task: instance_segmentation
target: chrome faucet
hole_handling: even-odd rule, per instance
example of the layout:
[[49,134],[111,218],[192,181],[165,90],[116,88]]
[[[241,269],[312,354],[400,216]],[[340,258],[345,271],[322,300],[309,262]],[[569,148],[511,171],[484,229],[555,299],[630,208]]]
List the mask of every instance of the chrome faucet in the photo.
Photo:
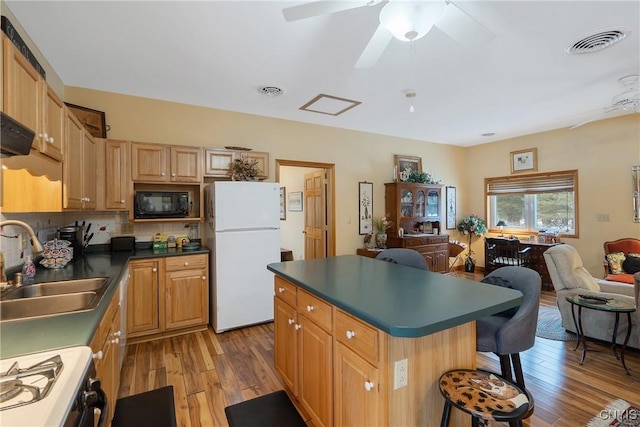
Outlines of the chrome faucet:
[[29,233],[30,239],[32,246],[32,251],[34,255],[41,253],[44,249],[42,245],[38,239],[33,229],[26,223],[22,221],[16,220],[5,220],[0,222],[0,228],[4,226],[9,225],[19,226],[25,229]]

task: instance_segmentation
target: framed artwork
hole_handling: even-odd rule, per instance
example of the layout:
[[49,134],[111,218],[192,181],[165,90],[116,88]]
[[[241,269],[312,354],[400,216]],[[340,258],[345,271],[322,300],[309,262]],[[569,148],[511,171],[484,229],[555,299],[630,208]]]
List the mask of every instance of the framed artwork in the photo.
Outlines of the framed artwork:
[[511,173],[515,173],[533,171],[537,171],[537,148],[532,148],[530,149],[515,151],[510,153],[511,165]]
[[289,211],[297,211],[301,212],[303,209],[303,201],[302,192],[290,192],[288,196]]
[[105,119],[105,113],[100,111],[72,104],[66,103],[65,104],[75,115],[82,124],[94,137],[105,138],[107,137],[107,131],[110,129],[106,126]]
[[286,187],[280,187],[280,220],[286,220]]
[[446,229],[456,229],[456,188],[452,186],[446,186]]
[[395,179],[399,181],[408,181],[409,175],[412,171],[422,173],[422,162],[420,157],[407,156],[401,155],[394,155],[395,163]]
[[365,235],[372,232],[372,220],[373,216],[372,205],[372,201],[373,183],[364,181],[366,182],[359,182],[359,235]]

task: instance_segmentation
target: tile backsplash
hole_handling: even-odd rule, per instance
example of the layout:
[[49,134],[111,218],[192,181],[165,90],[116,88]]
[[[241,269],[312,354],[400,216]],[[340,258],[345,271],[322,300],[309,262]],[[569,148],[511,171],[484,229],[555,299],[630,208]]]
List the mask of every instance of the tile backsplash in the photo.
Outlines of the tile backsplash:
[[[67,213],[36,213],[0,214],[0,221],[10,219],[24,221],[33,228],[42,243],[55,238],[58,227],[74,224],[77,220],[81,225],[84,221],[86,227],[91,224],[89,234],[94,233],[89,245],[108,244],[111,237],[126,235],[134,235],[138,241],[152,240],[155,233],[161,232],[168,235],[181,236],[186,236],[189,222],[145,223],[129,223],[128,212],[71,212]],[[12,226],[4,226],[0,234],[0,250],[3,254],[6,268],[10,268],[24,263],[27,255],[32,254],[29,240],[22,250],[20,247],[19,234],[27,232],[20,227]]]

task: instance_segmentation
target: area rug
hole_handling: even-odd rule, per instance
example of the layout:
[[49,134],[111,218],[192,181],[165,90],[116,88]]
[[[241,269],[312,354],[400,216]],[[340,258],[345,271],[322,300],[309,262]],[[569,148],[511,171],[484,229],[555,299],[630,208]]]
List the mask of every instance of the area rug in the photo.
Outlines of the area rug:
[[561,316],[559,311],[556,307],[548,306],[540,306],[536,334],[537,337],[542,338],[559,341],[576,341],[576,334],[571,333],[566,331],[562,326]]
[[287,395],[285,391],[281,390],[276,392],[226,407],[225,412],[230,427],[306,427],[306,424]]
[[599,412],[599,414],[586,424],[585,427],[608,427],[612,426],[619,427],[625,427],[640,426],[640,408],[636,407],[621,399],[619,399],[612,402]]

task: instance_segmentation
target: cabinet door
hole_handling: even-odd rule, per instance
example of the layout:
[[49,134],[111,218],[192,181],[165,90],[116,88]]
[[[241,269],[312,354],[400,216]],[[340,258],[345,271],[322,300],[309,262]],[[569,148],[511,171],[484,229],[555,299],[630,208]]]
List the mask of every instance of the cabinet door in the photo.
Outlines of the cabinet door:
[[276,296],[274,299],[274,364],[276,369],[287,388],[293,392],[295,396],[298,396],[297,381],[298,352],[297,347],[298,334],[297,333],[297,317],[295,309]]
[[48,156],[57,160],[62,160],[64,119],[65,115],[64,104],[60,99],[46,83],[45,81],[40,81],[40,90],[42,94],[44,102],[43,108],[42,131],[39,135],[41,142],[40,151]]
[[204,176],[230,178],[231,176],[231,166],[236,155],[235,151],[225,150],[206,149],[205,152],[205,167]]
[[127,292],[127,334],[131,337],[143,335],[160,331],[159,316],[159,273],[158,275],[159,263],[156,259],[149,261],[137,261],[131,262],[129,267],[130,273],[130,280]]
[[300,355],[299,364],[299,400],[312,417],[314,426],[332,426],[332,420],[332,337],[326,332],[303,315],[299,313],[299,351]]
[[[71,111],[65,108],[65,142],[63,168],[63,208],[68,209],[82,209],[83,205],[83,160],[84,130],[80,122]],[[93,174],[95,178],[95,170]]]
[[106,140],[105,145],[105,207],[108,209],[117,209],[122,210],[128,208],[129,192],[129,184],[128,146],[125,141]]
[[170,146],[171,166],[170,181],[175,182],[202,182],[202,153],[200,148],[194,148]]
[[9,39],[3,35],[3,104],[4,112],[36,133],[36,139],[31,149],[40,149],[40,123],[42,111],[42,102],[39,90],[39,83],[42,79],[35,69]]
[[400,199],[400,218],[414,218],[414,195],[411,189],[402,188],[399,193]]
[[175,329],[206,324],[208,323],[208,279],[206,274],[206,270],[199,270],[190,270],[170,272],[166,274],[165,311],[165,330]]
[[335,426],[374,426],[385,425],[380,418],[381,403],[380,399],[379,370],[360,357],[341,343],[336,343],[334,368],[335,418]]
[[82,156],[83,160],[82,165],[82,173],[81,178],[82,186],[83,202],[82,209],[95,209],[97,205],[97,194],[96,187],[97,183],[96,168],[96,157],[97,153],[95,141],[92,136],[87,130],[83,128],[83,139]]
[[167,169],[168,161],[168,147],[164,146],[151,144],[133,143],[131,146],[131,177],[133,181],[160,182],[168,182],[168,173]]
[[446,272],[448,268],[448,250],[438,250],[434,252],[434,269],[431,271],[438,272]]

